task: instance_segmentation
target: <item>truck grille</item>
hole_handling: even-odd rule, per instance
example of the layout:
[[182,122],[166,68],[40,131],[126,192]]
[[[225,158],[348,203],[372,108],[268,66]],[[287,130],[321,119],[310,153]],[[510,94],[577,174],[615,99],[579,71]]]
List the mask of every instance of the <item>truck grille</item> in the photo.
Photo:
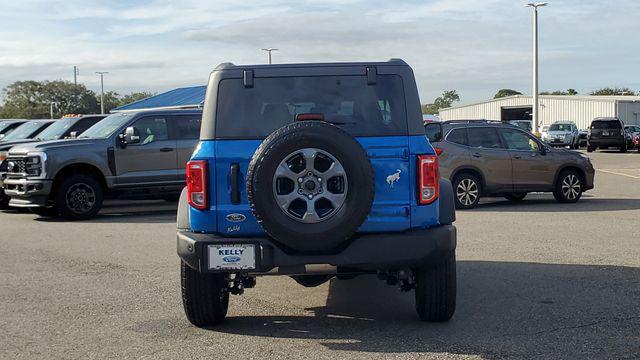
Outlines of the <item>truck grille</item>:
[[6,170],[9,176],[10,175],[16,175],[21,176],[26,174],[26,160],[23,158],[8,158],[5,160],[6,166]]

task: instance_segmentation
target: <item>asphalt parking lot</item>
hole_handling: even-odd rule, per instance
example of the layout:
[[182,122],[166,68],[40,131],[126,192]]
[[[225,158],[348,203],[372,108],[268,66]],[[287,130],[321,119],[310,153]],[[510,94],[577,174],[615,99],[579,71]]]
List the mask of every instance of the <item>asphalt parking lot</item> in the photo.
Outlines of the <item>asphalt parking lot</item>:
[[262,359],[381,358],[640,358],[640,153],[599,152],[590,154],[597,169],[595,190],[587,193],[578,204],[557,204],[550,194],[532,194],[521,204],[513,204],[501,199],[486,199],[477,210],[458,212],[458,309],[450,323],[428,324],[419,322],[413,308],[413,293],[403,293],[368,276],[349,281],[334,280],[316,288],[304,288],[285,277],[258,278],[258,286],[241,297],[232,297],[229,317],[224,325],[210,329],[196,329],[187,322],[182,310],[174,230],[176,204],[158,201],[136,203],[112,201],[95,220],[73,223],[8,211],[0,213],[0,359],[95,359],[258,358]]

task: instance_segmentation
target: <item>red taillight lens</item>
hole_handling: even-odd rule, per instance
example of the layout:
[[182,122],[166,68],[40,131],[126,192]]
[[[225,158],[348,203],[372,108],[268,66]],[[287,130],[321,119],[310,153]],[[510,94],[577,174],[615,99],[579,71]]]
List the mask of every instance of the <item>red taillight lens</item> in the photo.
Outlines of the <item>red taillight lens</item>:
[[438,160],[437,155],[418,155],[419,190],[418,197],[420,204],[429,204],[435,201],[439,195],[439,177]]
[[207,162],[200,160],[195,160],[187,162],[186,172],[186,176],[188,200],[189,205],[197,209],[203,210],[207,208]]

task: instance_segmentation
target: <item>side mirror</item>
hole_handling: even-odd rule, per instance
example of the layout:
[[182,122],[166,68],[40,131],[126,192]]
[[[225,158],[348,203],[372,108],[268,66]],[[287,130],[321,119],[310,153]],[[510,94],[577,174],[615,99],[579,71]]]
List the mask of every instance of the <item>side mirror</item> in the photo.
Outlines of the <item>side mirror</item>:
[[72,131],[69,136],[69,138],[73,139],[77,138],[77,131]]
[[124,134],[124,143],[128,145],[132,144],[136,144],[140,142],[140,138],[137,134],[136,136],[136,131],[135,127],[127,127]]
[[540,150],[540,152],[542,155],[546,155],[550,150],[551,149],[547,146],[543,144]]

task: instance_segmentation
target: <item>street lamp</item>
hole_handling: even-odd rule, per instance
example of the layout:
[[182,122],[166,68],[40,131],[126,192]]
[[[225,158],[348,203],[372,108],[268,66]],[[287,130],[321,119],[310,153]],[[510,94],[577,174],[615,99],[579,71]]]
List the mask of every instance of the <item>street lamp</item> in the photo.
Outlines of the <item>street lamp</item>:
[[537,27],[538,9],[540,7],[548,6],[546,2],[540,3],[529,3],[525,6],[533,8],[533,53],[532,68],[533,66],[532,75],[533,79],[532,90],[532,96],[533,100],[532,109],[532,129],[535,135],[539,136],[538,126],[539,120],[538,106],[539,102],[538,91],[538,31]]
[[104,114],[104,85],[103,78],[105,74],[108,74],[108,72],[95,72],[95,73],[100,75],[101,87],[101,114]]
[[272,53],[273,51],[277,51],[280,49],[274,48],[264,48],[261,50],[268,52],[268,64],[272,64]]

